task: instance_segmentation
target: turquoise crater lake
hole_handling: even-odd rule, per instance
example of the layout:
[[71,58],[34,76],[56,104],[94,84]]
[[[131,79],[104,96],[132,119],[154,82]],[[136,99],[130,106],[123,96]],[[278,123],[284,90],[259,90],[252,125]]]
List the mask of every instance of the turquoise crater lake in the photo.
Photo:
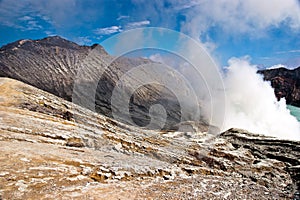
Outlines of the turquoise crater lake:
[[287,105],[287,107],[290,111],[292,115],[296,117],[299,122],[300,122],[300,108],[298,107],[293,106],[289,105]]

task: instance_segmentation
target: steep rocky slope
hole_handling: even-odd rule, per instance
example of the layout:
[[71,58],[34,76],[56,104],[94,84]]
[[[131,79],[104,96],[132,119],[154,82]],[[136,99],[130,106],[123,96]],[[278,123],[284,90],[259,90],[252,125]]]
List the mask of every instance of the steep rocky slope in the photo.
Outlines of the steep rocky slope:
[[[300,142],[279,140],[273,138],[252,134],[242,130],[233,129],[229,130],[217,137],[211,137],[207,132],[199,132],[195,133],[170,131],[151,131],[123,124],[109,118],[93,112],[41,90],[12,79],[0,78],[0,199],[290,199],[299,188],[299,172]],[[296,192],[295,199],[299,198]]]
[[[140,65],[151,62],[152,61],[140,58],[115,58],[107,54],[103,48],[99,45],[87,46],[80,46],[57,36],[36,40],[20,40],[2,47],[0,50],[0,76],[16,79],[63,98],[70,101],[75,97],[82,105],[96,111],[112,118],[112,110],[111,101],[112,93],[120,77],[134,67]],[[143,86],[134,92],[131,96],[129,107],[135,123],[140,126],[146,126],[150,123],[149,110],[151,105],[159,103],[166,109],[167,117],[165,129],[169,129],[181,121],[181,117],[180,106],[174,94],[167,89],[159,85],[152,84]],[[90,101],[91,94],[84,93],[96,83],[96,90],[94,99]],[[134,77],[123,86],[124,91],[129,91]],[[125,117],[120,117],[120,121],[133,124]],[[82,89],[73,90],[75,81],[78,89],[82,85]],[[123,113],[120,109],[117,113]]]
[[283,68],[272,69],[266,70],[262,70],[258,71],[258,73],[263,74],[265,80],[266,80],[270,81],[273,88],[274,88],[276,97],[279,99],[284,97],[286,99],[287,103],[296,106],[300,107],[300,67],[299,66],[298,68],[291,70]]

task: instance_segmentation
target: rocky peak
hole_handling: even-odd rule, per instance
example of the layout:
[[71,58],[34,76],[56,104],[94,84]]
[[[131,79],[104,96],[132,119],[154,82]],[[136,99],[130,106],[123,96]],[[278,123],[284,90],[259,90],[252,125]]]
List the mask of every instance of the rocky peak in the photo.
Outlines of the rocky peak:
[[55,46],[63,48],[72,49],[79,49],[80,47],[81,46],[73,42],[67,40],[59,36],[52,36],[42,39],[34,41],[43,45],[50,46]]
[[108,55],[108,53],[106,51],[101,45],[97,44],[93,44],[91,47],[91,49],[97,49],[99,53],[104,55]]
[[287,103],[296,106],[300,107],[300,67],[293,69],[292,70],[284,68],[271,69],[263,70],[259,70],[258,73],[263,75],[265,80],[270,81],[271,85],[274,89],[275,94],[278,99],[283,98],[285,98]]
[[1,51],[16,50],[16,48],[20,49],[24,49],[29,50],[27,51],[33,50],[36,48],[40,48],[47,47],[49,48],[54,47],[58,47],[68,49],[78,50],[83,46],[78,45],[75,43],[67,40],[59,36],[51,36],[41,39],[38,40],[22,39],[15,42],[10,43],[1,47]]

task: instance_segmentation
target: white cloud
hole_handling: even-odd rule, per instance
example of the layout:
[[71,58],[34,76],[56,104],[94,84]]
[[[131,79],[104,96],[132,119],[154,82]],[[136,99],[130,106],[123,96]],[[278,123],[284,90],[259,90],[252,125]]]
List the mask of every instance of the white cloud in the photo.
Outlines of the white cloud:
[[42,26],[38,24],[38,21],[32,20],[33,21],[28,21],[27,23],[27,27],[26,25],[25,30],[36,30],[43,29],[43,27]]
[[[4,1],[0,1],[0,22],[1,24],[6,26],[11,27],[18,29],[22,29],[24,27],[17,23],[18,19],[24,17],[27,13],[23,12],[23,10],[25,10],[26,5],[22,4],[22,3],[14,2],[14,0],[11,1],[7,0],[2,0]],[[19,12],[22,11],[21,13]],[[15,5],[13,4],[15,3]]]
[[141,16],[150,20],[153,25],[172,29],[180,27],[180,31],[199,41],[211,52],[218,46],[211,38],[210,30],[219,30],[215,33],[227,40],[229,37],[236,38],[242,35],[252,38],[257,38],[268,37],[268,31],[272,28],[282,26],[289,31],[291,30],[297,33],[300,29],[300,8],[298,0],[209,0],[174,0],[170,1],[166,0],[152,0],[150,5],[146,0],[131,0],[136,9],[136,14],[132,17]]
[[[95,14],[94,10],[89,9],[87,10],[82,7],[80,1],[74,0],[55,0],[47,1],[25,0],[21,1],[17,0],[0,0],[0,24],[22,30],[28,30],[23,24],[18,24],[21,22],[33,20],[43,21],[51,25],[55,28],[64,28],[67,26],[77,26],[80,24],[85,23],[84,19],[88,18],[92,18]],[[80,15],[81,20],[78,20],[79,16]],[[97,12],[98,15],[102,12]],[[80,13],[85,13],[83,15]]]
[[146,20],[144,21],[140,21],[128,23],[124,26],[124,28],[121,26],[113,26],[101,28],[94,30],[94,33],[98,35],[109,35],[114,33],[118,33],[123,31],[123,29],[125,30],[132,29],[148,25],[150,24],[150,21]]
[[143,26],[150,25],[150,21],[148,20],[143,20],[145,21],[140,21],[128,23],[126,26],[127,29],[131,29],[136,28]]
[[275,53],[277,54],[282,54],[295,53],[300,53],[300,49],[293,49],[295,50],[281,51]]
[[122,15],[120,16],[115,20],[119,21],[120,20],[129,18],[131,16],[126,15]]
[[50,11],[52,9],[48,9],[47,6],[43,6],[42,3],[38,4],[38,2],[33,0],[26,0],[22,1],[12,0],[3,0],[1,1],[0,2],[0,24],[17,29],[18,29],[22,31],[39,30],[44,28],[43,27],[40,22],[43,22],[52,23],[49,17],[46,16],[46,13]]
[[34,19],[30,16],[22,16],[24,17],[20,17],[19,20],[22,21],[29,21]]
[[74,42],[80,45],[91,45],[92,41],[89,37],[76,37],[74,40]]
[[[183,10],[184,14],[186,17],[186,23],[183,23],[181,29],[193,37],[197,38],[207,32],[208,29],[214,26],[218,26],[226,33],[234,34],[245,33],[260,37],[265,33],[268,28],[272,26],[277,27],[284,22],[291,29],[300,29],[300,10],[299,3],[295,0],[274,0],[270,1],[266,0],[213,0],[209,1],[199,0],[198,1],[194,1],[191,8],[187,10]],[[181,1],[180,5],[184,8],[185,4]],[[186,2],[187,6],[191,4],[190,2]]]
[[98,28],[95,30],[94,31],[95,34],[102,35],[107,35],[115,33],[122,32],[122,30],[121,26],[112,26],[110,27]]
[[20,23],[14,23],[8,24],[8,26],[16,28],[21,30],[22,31],[26,31],[39,30],[43,29],[43,25],[42,27],[39,23],[40,18],[38,17],[33,17],[25,15],[25,16],[18,18],[18,19]]
[[146,0],[132,0],[136,7],[137,16],[142,16],[152,21],[150,23],[172,29],[178,26],[176,17],[181,16],[180,26],[181,31],[196,39],[206,42],[206,37],[210,28],[219,28],[224,36],[235,36],[241,34],[247,34],[252,37],[262,37],[267,36],[267,33],[270,27],[277,27],[283,24],[288,28],[295,30],[300,30],[300,11],[299,2],[296,0],[216,0],[174,0],[170,1],[164,0],[153,0],[151,4],[146,3]]
[[43,32],[48,36],[55,36],[56,34],[51,31],[47,30]]
[[192,0],[188,2],[180,1],[182,2],[177,2],[180,4],[176,6],[175,9],[176,10],[180,10],[187,9],[191,8],[200,4],[200,2],[196,0]]

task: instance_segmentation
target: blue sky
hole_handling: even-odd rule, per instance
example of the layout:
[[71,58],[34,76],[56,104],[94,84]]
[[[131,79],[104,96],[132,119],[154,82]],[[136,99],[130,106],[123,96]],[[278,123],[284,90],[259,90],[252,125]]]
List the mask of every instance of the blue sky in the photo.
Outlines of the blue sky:
[[300,66],[300,10],[299,1],[295,0],[179,0],[151,0],[56,0],[0,0],[0,46],[21,39],[37,39],[53,35],[59,35],[80,44],[90,45],[94,43],[99,43],[113,35],[131,29],[143,27],[163,27],[182,32],[192,37],[202,43],[222,66],[227,65],[227,61],[232,57],[241,57],[247,55],[251,57],[251,62],[261,67],[269,67],[274,65],[281,64],[291,67]]

